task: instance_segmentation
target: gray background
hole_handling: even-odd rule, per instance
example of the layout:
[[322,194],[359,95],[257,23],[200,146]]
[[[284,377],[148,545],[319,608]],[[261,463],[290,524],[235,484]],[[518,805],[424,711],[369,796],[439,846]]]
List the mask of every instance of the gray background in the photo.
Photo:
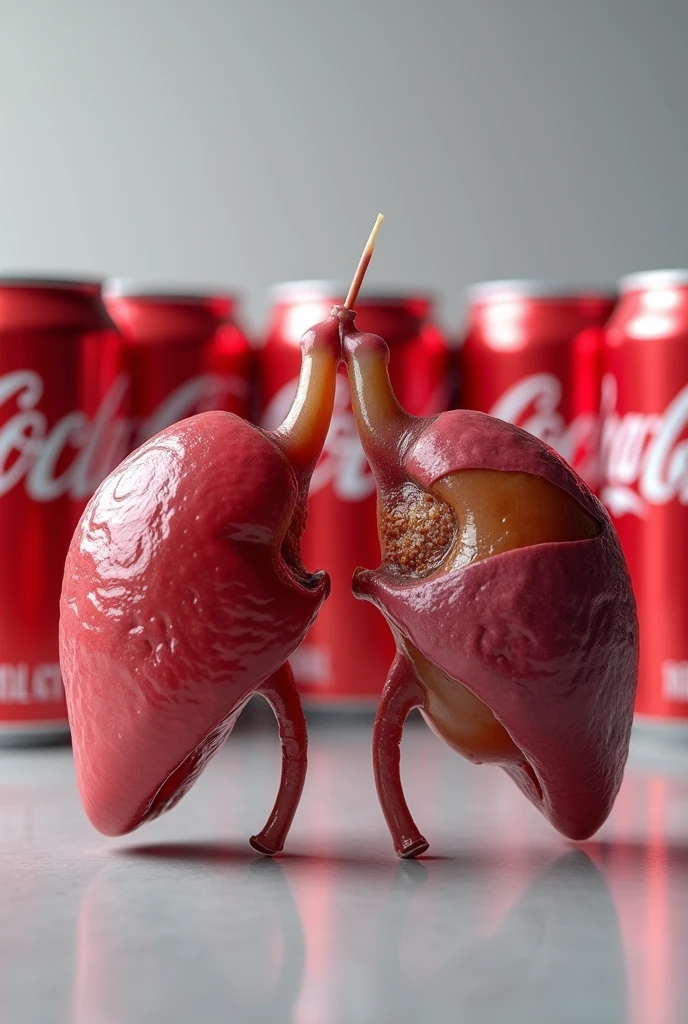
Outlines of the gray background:
[[686,130],[688,5],[684,0],[428,0],[350,0],[345,5],[324,0],[236,0],[0,0],[0,265],[228,282],[247,291],[250,320],[255,326],[264,312],[264,287],[279,279],[307,276],[350,276],[378,208],[388,216],[370,277],[377,283],[431,284],[442,291],[444,320],[456,327],[467,282],[490,276],[534,275],[610,281],[626,270],[686,264],[688,134]]

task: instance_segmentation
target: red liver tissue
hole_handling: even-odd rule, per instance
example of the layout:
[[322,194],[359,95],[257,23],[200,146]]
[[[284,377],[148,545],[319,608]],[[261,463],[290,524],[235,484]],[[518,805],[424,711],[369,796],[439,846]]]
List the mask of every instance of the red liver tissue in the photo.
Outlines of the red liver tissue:
[[[522,754],[522,763],[507,757],[502,765],[532,801],[565,836],[580,840],[591,835],[608,816],[620,785],[627,757],[637,676],[638,627],[631,585],[619,543],[606,511],[566,463],[538,439],[511,425],[473,411],[454,411],[426,421],[409,417],[391,403],[382,372],[387,353],[383,340],[356,332],[351,320],[344,323],[343,334],[361,437],[377,478],[381,505],[392,504],[407,481],[432,494],[443,481],[470,469],[536,476],[567,493],[600,526],[596,536],[520,547],[462,565],[438,566],[418,579],[384,563],[379,570],[358,572],[354,582],[355,593],[377,605],[393,627],[400,651],[378,714],[376,758],[378,789],[399,854],[419,854],[428,845],[413,825],[398,784],[398,745],[400,721],[412,706],[425,707],[427,688],[413,688],[413,680],[423,681],[408,654],[408,646],[486,705]],[[396,726],[384,726],[384,715],[397,719]]]

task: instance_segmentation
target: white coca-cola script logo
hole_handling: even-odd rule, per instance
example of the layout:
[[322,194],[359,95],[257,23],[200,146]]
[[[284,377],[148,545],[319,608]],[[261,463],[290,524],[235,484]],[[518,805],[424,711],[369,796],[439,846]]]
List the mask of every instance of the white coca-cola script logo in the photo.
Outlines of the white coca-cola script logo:
[[347,380],[341,375],[337,375],[335,399],[332,417],[323,452],[312,477],[311,489],[314,494],[330,485],[337,497],[350,502],[360,501],[376,492],[375,480],[359,440],[351,407],[349,386]]
[[134,445],[137,446],[166,427],[190,415],[207,411],[222,407],[229,396],[245,399],[248,393],[248,385],[246,381],[231,375],[205,373],[192,377],[170,393],[152,413],[137,428]]
[[[346,378],[340,373],[337,377],[333,414],[323,451],[312,477],[309,492],[311,496],[330,484],[335,495],[342,500],[352,502],[360,501],[375,493],[376,488],[375,481],[360,443],[351,407],[349,386]],[[265,411],[260,424],[266,429],[274,429],[281,424],[290,408],[297,390],[298,380],[294,379],[283,386],[275,395]]]
[[581,413],[567,424],[560,410],[562,391],[561,381],[552,374],[542,372],[525,377],[507,389],[490,410],[491,415],[516,425],[534,435],[553,448],[575,468],[590,486],[597,486],[599,474],[597,447],[599,424],[599,416],[592,412]]
[[44,381],[36,371],[23,368],[0,377],[0,409],[13,405],[8,417],[0,427],[0,498],[23,481],[27,496],[37,502],[45,503],[67,496],[74,499],[83,499],[91,495],[97,486],[131,449],[170,424],[193,413],[215,407],[229,394],[238,394],[246,390],[246,383],[231,376],[204,374],[191,379],[172,392],[143,422],[133,423],[125,414],[125,400],[130,388],[130,378],[124,374],[116,377],[92,419],[79,409],[68,413],[51,426],[39,406],[44,393]]
[[[344,501],[357,502],[375,494],[376,488],[374,477],[360,443],[351,406],[350,392],[347,377],[338,373],[332,419],[321,457],[313,474],[309,491],[311,496],[330,485],[335,496]],[[277,392],[267,407],[260,423],[266,430],[274,429],[281,424],[290,408],[296,392],[298,380],[293,378]],[[442,383],[428,400],[421,415],[432,415],[445,407],[446,389]]]
[[631,514],[643,518],[648,515],[650,506],[666,504],[674,500],[684,505],[688,504],[688,410],[688,385],[680,391],[661,414],[630,412],[619,414],[617,410],[618,383],[612,373],[603,377],[601,410],[602,422],[601,448],[605,482],[601,497],[614,515]]

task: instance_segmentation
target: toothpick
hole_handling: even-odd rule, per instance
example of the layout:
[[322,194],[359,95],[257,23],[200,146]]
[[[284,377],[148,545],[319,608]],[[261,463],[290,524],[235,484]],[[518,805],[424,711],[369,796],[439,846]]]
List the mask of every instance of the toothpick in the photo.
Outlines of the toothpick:
[[374,250],[376,238],[382,222],[384,218],[382,214],[378,214],[377,218],[362,254],[343,308],[348,309],[352,309],[355,303]]

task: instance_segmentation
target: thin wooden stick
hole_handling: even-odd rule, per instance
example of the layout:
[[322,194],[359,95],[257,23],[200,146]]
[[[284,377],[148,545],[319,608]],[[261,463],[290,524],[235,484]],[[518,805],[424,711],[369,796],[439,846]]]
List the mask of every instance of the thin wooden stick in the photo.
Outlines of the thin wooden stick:
[[357,299],[360,288],[372,256],[374,250],[376,238],[382,222],[384,218],[382,214],[378,214],[377,218],[361,257],[343,308],[348,309],[352,309]]

